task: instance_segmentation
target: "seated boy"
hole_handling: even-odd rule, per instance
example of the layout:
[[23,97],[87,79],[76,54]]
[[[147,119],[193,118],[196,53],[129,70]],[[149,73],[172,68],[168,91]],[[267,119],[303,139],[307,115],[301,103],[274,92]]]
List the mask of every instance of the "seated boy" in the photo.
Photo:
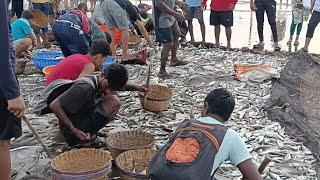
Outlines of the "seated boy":
[[14,40],[13,47],[15,51],[15,55],[18,59],[24,51],[25,53],[29,48],[30,50],[31,46],[36,47],[37,45],[36,37],[30,25],[30,22],[34,17],[31,11],[27,10],[26,10],[22,12],[22,17],[11,24],[12,33]]
[[194,120],[187,120],[181,123],[174,134],[170,138],[168,142],[162,148],[152,160],[150,164],[150,178],[153,180],[209,180],[214,179],[214,175],[219,166],[225,161],[228,160],[234,165],[238,167],[242,174],[244,179],[249,180],[260,180],[262,179],[257,169],[251,159],[251,156],[248,151],[246,145],[239,135],[233,130],[223,125],[228,120],[234,109],[235,103],[234,99],[230,93],[225,89],[220,88],[210,92],[205,99],[203,108],[200,119]]
[[[128,78],[128,72],[125,66],[118,64],[111,64],[104,72],[104,74],[99,77],[92,75],[83,77],[74,81],[68,85],[57,87],[57,82],[69,81],[71,80],[59,80],[54,82],[45,89],[42,98],[46,100],[45,105],[40,110],[41,114],[49,113],[51,111],[55,114],[59,121],[60,132],[62,133],[66,141],[70,146],[96,144],[102,143],[96,141],[98,131],[104,127],[107,123],[111,122],[116,114],[119,110],[121,103],[116,91],[136,91],[145,92],[148,90],[141,86],[127,84]],[[39,107],[39,102],[35,108]]]

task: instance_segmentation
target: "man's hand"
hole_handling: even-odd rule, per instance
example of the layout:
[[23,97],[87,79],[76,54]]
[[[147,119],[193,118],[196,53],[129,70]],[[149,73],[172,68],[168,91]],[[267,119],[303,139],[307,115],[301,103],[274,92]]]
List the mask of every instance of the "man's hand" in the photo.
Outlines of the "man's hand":
[[85,133],[82,131],[75,128],[71,131],[71,135],[72,134],[77,137],[80,141],[85,142],[90,141],[91,137],[89,133]]
[[10,100],[7,101],[8,105],[8,108],[7,108],[9,112],[13,114],[15,116],[19,118],[22,118],[20,117],[24,116],[25,110],[25,103],[22,97],[23,96],[20,96],[14,99]]
[[141,92],[145,92],[145,93],[149,91],[149,89],[143,86],[137,86],[138,91]]
[[251,11],[256,11],[256,5],[252,2],[251,4],[250,2],[250,7]]
[[207,7],[207,5],[206,4],[202,4],[202,10],[205,11]]
[[235,5],[234,4],[230,4],[230,7],[229,7],[232,12],[235,8]]
[[184,19],[184,17],[182,13],[176,12],[175,15],[175,17],[178,22],[182,22]]

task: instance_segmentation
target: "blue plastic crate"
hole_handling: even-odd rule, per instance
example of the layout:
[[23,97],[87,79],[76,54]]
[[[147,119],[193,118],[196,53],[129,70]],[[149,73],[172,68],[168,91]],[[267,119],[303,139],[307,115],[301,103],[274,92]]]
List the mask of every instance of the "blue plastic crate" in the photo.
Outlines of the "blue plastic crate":
[[113,58],[109,56],[104,62],[103,65],[103,70],[104,70],[111,64],[116,62]]
[[[34,65],[41,71],[42,71],[42,69],[48,66],[55,65],[63,59],[64,59],[62,52],[38,52],[34,54],[33,55],[32,60]],[[58,59],[54,59],[57,57],[62,57]]]

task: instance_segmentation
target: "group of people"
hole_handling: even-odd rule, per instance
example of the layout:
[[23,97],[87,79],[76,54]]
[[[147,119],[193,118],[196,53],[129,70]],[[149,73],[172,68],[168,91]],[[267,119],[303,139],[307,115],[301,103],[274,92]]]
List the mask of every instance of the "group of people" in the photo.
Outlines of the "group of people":
[[[116,27],[121,31],[123,54],[127,54],[127,49],[130,24],[135,24],[146,39],[150,47],[155,47],[146,30],[147,23],[140,16],[147,11],[138,11],[147,7],[136,7],[128,0],[102,0],[96,6],[101,14],[97,19],[92,20],[86,16],[86,3],[58,18],[52,25],[53,33],[65,56],[63,60],[58,63],[46,80],[46,87],[34,109],[34,113],[41,114],[54,113],[58,119],[60,131],[69,145],[74,146],[80,145],[84,147],[103,143],[99,137],[99,131],[114,118],[122,105],[116,91],[133,91],[146,92],[149,90],[143,86],[128,83],[129,72],[124,65],[116,64],[109,65],[101,74],[96,75],[92,73],[102,70],[102,65],[107,56],[116,56],[114,37],[114,31]],[[253,162],[250,154],[244,142],[237,132],[223,125],[230,118],[235,106],[235,100],[228,90],[220,88],[210,92],[204,100],[201,118],[194,120],[187,120],[182,122],[163,148],[160,149],[150,163],[150,178],[155,180],[162,179],[213,179],[217,168],[226,160],[237,166],[243,175],[244,179],[258,180],[262,178]],[[3,44],[1,49],[0,74],[0,88],[0,177],[5,180],[10,178],[11,173],[10,160],[10,138],[17,138],[22,135],[21,122],[20,118],[24,116],[25,106],[15,74],[15,57],[19,57],[30,46],[36,47],[38,38],[36,32],[31,29],[30,22],[33,18],[32,12],[28,10],[22,12],[21,17],[9,26],[9,0],[0,1],[0,38]],[[180,36],[179,23],[184,20],[183,14],[176,11],[176,5],[187,13],[186,18],[188,22],[190,34],[192,35],[192,19],[197,18],[200,22],[203,37],[202,41],[205,42],[205,27],[203,19],[203,9],[205,9],[206,0],[199,4],[191,1],[182,2],[177,0],[152,0],[153,14],[153,26],[157,42],[164,44],[161,55],[160,77],[171,77],[166,70],[166,65],[171,51],[171,66],[185,65],[186,63],[177,59],[177,50]],[[216,44],[219,45],[220,24],[226,27],[229,47],[231,38],[231,28],[233,20],[233,10],[237,2],[235,1],[216,3],[212,0],[211,9],[210,24],[215,26]],[[260,10],[266,11],[270,19],[269,23],[274,31],[271,19],[275,16],[275,2],[270,0],[256,0],[255,4],[251,4],[252,10],[256,10],[259,30],[259,35],[264,31],[261,27],[263,20]],[[315,8],[308,29],[318,24],[320,11],[318,11],[319,0],[312,4]],[[33,0],[33,8],[46,9],[45,0]],[[107,25],[108,33],[101,32],[98,23]],[[258,46],[263,46],[263,36],[261,36],[260,42]],[[312,29],[307,31],[312,35]],[[274,33],[275,43],[277,37]]]

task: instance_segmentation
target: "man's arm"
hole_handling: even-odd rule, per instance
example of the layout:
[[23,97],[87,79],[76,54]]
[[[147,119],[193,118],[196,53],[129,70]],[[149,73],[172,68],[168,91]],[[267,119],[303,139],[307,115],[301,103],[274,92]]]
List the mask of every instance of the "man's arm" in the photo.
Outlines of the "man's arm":
[[19,87],[16,79],[14,67],[14,54],[12,46],[13,39],[10,33],[9,16],[8,9],[8,2],[4,0],[0,2],[0,38],[3,45],[0,49],[1,58],[0,59],[0,89],[8,101],[8,110],[16,116],[20,117],[24,115],[25,105],[23,99],[20,95]]
[[148,43],[149,45],[149,47],[154,48],[154,46],[152,42],[153,41],[151,41],[146,29],[145,28],[143,24],[140,20],[137,19],[136,24],[138,27],[141,33],[144,37]]
[[35,34],[29,34],[26,36],[32,40],[32,46],[35,47],[37,46],[37,42]]
[[251,159],[249,159],[241,163],[237,166],[242,174],[243,175],[243,179],[246,180],[262,180],[262,178],[258,171],[256,166],[254,164]]
[[32,0],[29,0],[29,10],[32,10],[33,8]]
[[316,0],[311,0],[311,4],[310,13],[314,12],[313,11]]
[[142,86],[130,84],[126,84],[124,87],[124,91],[132,91],[147,92],[148,90],[148,89]]
[[78,78],[86,76],[94,72],[95,68],[94,64],[93,63],[89,63],[85,65],[82,71],[78,77]]

